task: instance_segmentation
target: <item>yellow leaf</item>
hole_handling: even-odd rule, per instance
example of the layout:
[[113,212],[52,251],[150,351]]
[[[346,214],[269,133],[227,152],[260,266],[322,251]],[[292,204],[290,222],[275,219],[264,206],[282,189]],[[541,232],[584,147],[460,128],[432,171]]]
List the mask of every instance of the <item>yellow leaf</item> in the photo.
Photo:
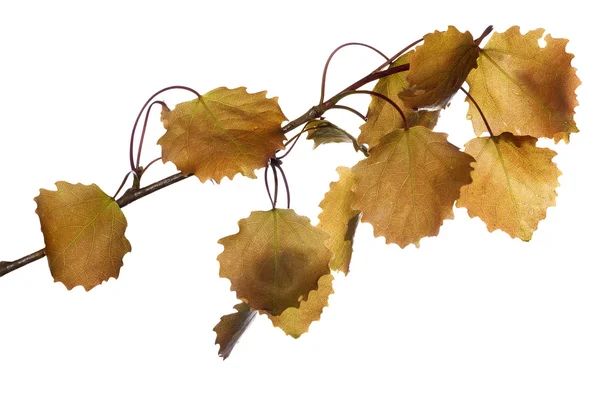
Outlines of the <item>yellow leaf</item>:
[[285,118],[275,98],[266,99],[266,92],[250,94],[243,88],[229,89],[221,87],[207,93],[200,98],[179,104],[172,110],[163,115],[163,123],[167,130],[158,142],[162,147],[162,162],[172,161],[183,174],[194,173],[202,182],[211,179],[219,183],[223,177],[232,178],[238,173],[251,178],[256,178],[254,171],[265,166],[270,157],[274,157],[277,150],[283,149],[284,136],[281,125]]
[[298,308],[291,307],[286,309],[278,316],[268,315],[274,326],[281,328],[287,335],[297,338],[307,332],[311,323],[319,320],[323,310],[328,304],[328,298],[333,292],[332,280],[334,279],[332,275],[325,275],[319,279],[318,285],[318,289],[310,292],[306,300],[301,301]]
[[[557,142],[562,139],[568,142],[570,133],[579,132],[573,119],[574,110],[577,105],[575,90],[581,83],[571,65],[573,55],[565,52],[567,39],[555,39],[548,35],[544,38],[546,46],[540,47],[538,42],[544,32],[542,28],[521,35],[518,25],[503,33],[494,33],[480,55],[478,68],[467,77],[471,95],[480,106],[494,134],[501,132],[510,132],[515,135],[554,138]],[[470,103],[467,118],[472,120],[474,131],[478,137],[488,130],[474,105]]]
[[124,255],[132,249],[124,234],[127,224],[124,214],[114,199],[106,194],[96,185],[71,184],[63,181],[56,183],[57,191],[41,189],[39,196],[35,198],[45,244],[45,251],[54,281],[61,282],[69,289],[81,284],[87,291],[112,277],[118,278]]
[[352,209],[352,204],[354,200],[354,195],[353,188],[356,182],[356,179],[349,168],[343,167],[339,167],[337,171],[339,175],[339,181],[330,183],[330,191],[326,193],[324,198],[320,205],[322,211],[319,216],[319,222],[317,226],[329,234],[329,238],[325,243],[332,253],[330,264],[331,270],[341,270],[347,275],[349,271],[349,266],[352,254],[353,239],[360,215],[360,211]]
[[240,303],[233,307],[238,311],[228,315],[222,316],[220,321],[213,329],[216,333],[216,339],[215,343],[219,345],[219,356],[226,360],[242,335],[253,321],[256,315],[255,311],[250,310],[249,306],[245,303]]
[[417,246],[422,237],[437,235],[444,220],[453,218],[453,206],[462,186],[471,182],[470,176],[472,157],[460,151],[453,145],[448,142],[446,134],[434,132],[424,127],[417,126],[407,130],[396,130],[385,136],[378,145],[371,150],[369,157],[355,165],[353,172],[357,178],[357,183],[355,188],[356,198],[353,208],[362,211],[362,221],[372,223],[376,236],[385,236],[387,242],[404,247],[412,243]]
[[473,183],[463,187],[457,206],[466,207],[471,217],[480,217],[487,225],[489,232],[498,229],[505,231],[513,238],[517,237],[526,241],[530,240],[540,220],[545,219],[547,207],[554,205],[560,172],[551,159],[557,154],[549,149],[536,147],[537,139],[529,136],[520,137],[514,136],[510,133],[504,133],[498,137],[491,138],[487,137],[473,139],[466,144],[466,152],[474,156],[476,161],[472,175]]
[[220,277],[230,278],[232,290],[236,291],[238,297],[248,303],[253,310],[264,310],[271,314],[278,315],[289,307],[298,307],[301,299],[306,298],[311,290],[316,289],[318,281],[321,276],[329,274],[329,262],[332,254],[326,247],[324,243],[328,236],[325,232],[311,225],[307,217],[299,216],[291,209],[275,209],[268,211],[255,211],[247,218],[239,221],[239,233],[219,239],[219,243],[224,246],[224,251],[217,257],[220,264]]
[[458,31],[455,27],[449,26],[447,31],[443,32],[438,31],[425,35],[423,44],[415,49],[415,53],[410,62],[410,69],[407,76],[407,80],[410,84],[409,88],[400,93],[400,97],[408,107],[415,109],[426,109],[435,110],[444,108],[462,85],[470,71],[477,66],[477,60],[479,49],[470,32],[463,33]]
[[[376,96],[372,96],[367,115],[367,122],[360,127],[361,133],[357,139],[359,143],[366,144],[370,147],[376,146],[380,139],[387,134],[394,130],[405,128],[402,118],[398,111],[386,101]],[[433,129],[437,123],[440,111],[439,110],[433,111],[424,110],[414,111],[400,100],[399,95],[402,91],[409,87],[409,83],[406,79],[408,72],[404,71],[379,79],[372,91],[382,94],[387,97],[400,107],[406,118],[409,127],[420,125]],[[412,50],[397,59],[390,67],[391,68],[409,63],[414,53]]]

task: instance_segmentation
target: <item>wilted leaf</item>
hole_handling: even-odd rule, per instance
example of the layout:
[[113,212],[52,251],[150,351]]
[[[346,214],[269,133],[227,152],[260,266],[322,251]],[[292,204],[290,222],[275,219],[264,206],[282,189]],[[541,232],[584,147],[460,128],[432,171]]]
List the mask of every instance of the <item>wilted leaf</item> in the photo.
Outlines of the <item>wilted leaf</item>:
[[[573,119],[574,109],[577,105],[575,90],[581,83],[571,65],[573,55],[565,52],[567,39],[555,39],[548,35],[544,38],[546,46],[542,48],[537,44],[545,30],[539,28],[522,36],[517,25],[502,33],[494,33],[480,55],[478,68],[467,77],[471,95],[480,106],[494,134],[501,132],[510,132],[515,135],[553,138],[557,141],[562,139],[568,142],[570,133],[579,132]],[[477,136],[487,131],[486,127],[474,105],[470,103],[467,117],[471,119]]]
[[349,271],[349,266],[352,254],[353,239],[360,215],[360,211],[352,209],[352,204],[354,200],[354,193],[352,189],[356,182],[356,179],[349,168],[343,167],[339,167],[337,170],[340,179],[336,182],[330,183],[330,191],[326,193],[324,198],[320,205],[322,211],[319,216],[319,222],[317,226],[327,232],[330,236],[325,243],[332,253],[330,264],[331,270],[341,270],[347,275]]
[[213,329],[217,334],[215,343],[219,345],[219,356],[226,360],[242,335],[246,330],[254,319],[256,315],[256,311],[252,311],[246,303],[240,303],[233,307],[238,311],[228,315],[222,316],[220,321]]
[[487,225],[489,231],[500,229],[512,236],[526,241],[530,240],[540,220],[545,219],[547,207],[554,205],[560,172],[551,159],[557,154],[549,149],[536,147],[537,139],[529,136],[517,137],[509,133],[504,133],[498,137],[491,138],[487,137],[473,139],[466,144],[466,152],[474,156],[476,161],[472,175],[473,183],[464,187],[456,206],[467,207],[470,217],[479,216]]
[[306,124],[307,138],[314,141],[314,148],[317,148],[320,144],[335,143],[356,143],[356,139],[347,132],[326,120],[313,120]]
[[219,239],[219,243],[224,246],[224,250],[218,257],[220,264],[220,276],[230,278],[232,290],[236,291],[238,297],[248,303],[253,310],[263,310],[277,316],[288,307],[298,307],[301,299],[306,298],[311,290],[316,289],[318,281],[321,276],[329,274],[329,264],[331,253],[323,243],[328,237],[327,233],[311,225],[307,217],[299,216],[291,209],[274,209],[269,211],[255,211],[247,218],[239,221],[239,233]]
[[443,32],[436,31],[424,36],[423,44],[415,49],[415,53],[410,62],[410,69],[407,76],[409,87],[401,93],[400,97],[408,107],[415,109],[428,109],[435,110],[444,108],[462,85],[470,71],[477,66],[477,60],[479,49],[470,32],[463,33],[458,31],[455,27],[449,26],[447,31]]
[[157,141],[162,147],[163,162],[172,161],[183,174],[194,173],[202,182],[211,179],[219,183],[223,177],[233,178],[238,172],[250,178],[256,178],[254,171],[265,166],[270,157],[274,157],[276,150],[283,149],[284,136],[281,125],[285,118],[275,98],[266,99],[266,92],[250,94],[243,88],[229,89],[221,87],[207,93],[200,98],[179,104],[164,116],[163,123],[167,128],[167,132]]
[[269,315],[273,325],[280,328],[288,335],[297,338],[307,332],[311,323],[319,320],[323,310],[328,304],[328,298],[333,292],[332,280],[334,279],[332,275],[327,275],[320,278],[318,284],[318,289],[310,292],[307,299],[302,301],[298,308],[291,307],[284,310],[282,314],[278,316]]
[[424,127],[418,126],[407,130],[397,130],[386,135],[377,146],[370,150],[370,156],[356,164],[352,171],[357,176],[356,199],[353,208],[362,211],[362,221],[372,223],[376,236],[385,236],[387,242],[404,247],[411,243],[417,245],[422,237],[437,235],[443,220],[453,218],[453,206],[462,186],[471,182],[470,176],[472,157],[460,151],[446,140],[447,134],[434,132]]
[[46,247],[45,250],[51,273],[55,281],[60,281],[69,289],[81,284],[87,291],[112,277],[117,278],[126,253],[131,251],[131,245],[124,235],[127,224],[124,214],[114,199],[106,194],[96,185],[72,184],[60,181],[56,183],[57,191],[41,189],[40,194],[35,200]]
[[[366,144],[370,147],[376,146],[380,139],[387,134],[395,130],[405,128],[402,118],[398,111],[386,101],[373,95],[367,114],[367,122],[360,127],[361,133],[357,139],[359,143]],[[409,127],[420,125],[433,129],[437,123],[440,111],[439,110],[433,111],[423,110],[415,111],[405,105],[403,101],[399,99],[399,94],[410,85],[406,79],[408,72],[404,71],[379,79],[372,91],[382,94],[387,97],[400,107],[406,118]],[[391,68],[410,63],[410,60],[414,53],[412,50],[397,59],[390,67]]]

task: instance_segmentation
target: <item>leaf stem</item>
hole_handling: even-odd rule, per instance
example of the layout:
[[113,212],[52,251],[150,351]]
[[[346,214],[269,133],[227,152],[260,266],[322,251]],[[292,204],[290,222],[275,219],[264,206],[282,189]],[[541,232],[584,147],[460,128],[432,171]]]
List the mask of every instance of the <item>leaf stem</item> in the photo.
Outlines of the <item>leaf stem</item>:
[[492,132],[491,128],[483,112],[478,104],[468,91],[466,91],[462,86],[460,89],[474,105],[478,111],[491,137],[495,136]]
[[332,59],[337,52],[342,49],[349,46],[362,46],[370,49],[374,51],[383,57],[387,62],[389,59],[387,56],[377,49],[367,44],[355,42],[346,43],[338,47],[332,52],[328,58],[324,67],[322,78],[321,89],[321,93],[320,97],[319,104],[322,104],[324,100],[326,80],[327,73],[329,65]]
[[330,108],[333,109],[339,109],[348,111],[354,114],[363,120],[363,122],[366,122],[367,121],[367,117],[353,108],[348,106],[340,105],[334,105]]
[[365,94],[377,97],[384,100],[393,106],[402,118],[406,129],[408,129],[408,125],[407,120],[404,113],[396,103],[388,97],[380,93],[374,91],[366,90],[355,90],[351,91],[348,91],[337,96],[339,101],[340,100],[347,96],[355,94]]
[[135,171],[138,167],[134,164],[134,143],[137,126],[142,115],[144,111],[148,105],[154,98],[162,93],[170,90],[179,89],[189,91],[197,95],[198,98],[202,98],[200,94],[192,88],[184,86],[171,86],[162,89],[153,94],[145,103],[141,109],[135,121],[132,131],[130,141],[130,149],[129,153],[130,159],[130,165],[131,169]]
[[156,100],[150,104],[147,108],[143,126],[139,144],[136,162],[136,168],[139,168],[140,164],[141,154],[144,140],[148,122],[149,117],[152,107],[156,104],[160,104],[163,108],[168,106],[164,101]]

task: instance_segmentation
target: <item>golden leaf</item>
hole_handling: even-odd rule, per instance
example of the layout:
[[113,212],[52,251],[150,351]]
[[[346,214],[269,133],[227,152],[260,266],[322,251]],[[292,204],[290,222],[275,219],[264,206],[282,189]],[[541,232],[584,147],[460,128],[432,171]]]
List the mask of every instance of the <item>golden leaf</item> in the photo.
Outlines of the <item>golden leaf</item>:
[[[544,38],[546,46],[540,47],[538,42],[544,32],[542,28],[521,35],[518,25],[514,26],[503,33],[494,33],[480,55],[478,68],[467,77],[471,95],[480,106],[493,132],[510,132],[515,135],[553,138],[557,142],[562,139],[568,142],[570,133],[579,132],[573,119],[574,110],[577,105],[575,90],[581,83],[571,65],[573,55],[565,52],[567,39],[555,39],[548,35]],[[467,118],[472,120],[474,130],[477,136],[488,131],[475,106],[470,102]]]
[[410,62],[410,69],[407,76],[407,80],[411,85],[400,94],[400,99],[404,100],[405,105],[414,109],[425,109],[436,110],[444,108],[449,102],[453,96],[461,87],[470,71],[477,66],[477,60],[479,49],[470,32],[463,33],[458,31],[455,27],[449,26],[447,31],[443,32],[438,31],[425,35],[423,44],[415,49],[415,53]]
[[286,309],[278,316],[268,315],[274,326],[281,328],[287,335],[297,338],[307,332],[311,323],[319,320],[323,310],[328,304],[328,297],[334,292],[332,284],[334,277],[331,275],[325,275],[319,279],[318,285],[318,289],[310,292],[306,300],[301,301],[298,308],[291,307]]
[[311,225],[307,217],[299,216],[291,209],[274,209],[269,211],[255,211],[247,218],[239,221],[240,230],[237,234],[225,237],[218,241],[225,247],[223,251],[218,257],[220,264],[220,277],[230,278],[232,290],[236,291],[238,298],[246,301],[253,310],[263,310],[276,316],[289,307],[298,307],[301,299],[306,298],[311,290],[316,289],[318,281],[321,276],[329,274],[329,262],[332,255],[323,242],[328,238],[327,233]]
[[253,321],[256,315],[256,311],[252,311],[246,303],[240,303],[233,307],[238,311],[228,315],[222,316],[220,321],[214,328],[216,335],[216,339],[215,344],[219,344],[219,356],[226,360],[242,335]]
[[448,142],[446,134],[434,132],[424,127],[417,126],[407,130],[396,130],[383,137],[380,143],[370,151],[370,156],[356,165],[352,170],[358,180],[355,188],[356,198],[353,209],[362,211],[362,221],[372,223],[376,236],[385,236],[387,242],[404,247],[412,243],[417,246],[422,237],[437,235],[444,220],[453,218],[453,206],[462,186],[471,182],[470,176],[472,157],[460,151],[453,145]]
[[360,211],[351,209],[354,198],[354,193],[352,189],[356,183],[356,179],[349,168],[340,166],[337,170],[340,179],[336,182],[330,183],[330,191],[326,193],[323,200],[320,204],[322,211],[319,216],[319,222],[317,226],[329,234],[330,238],[325,241],[326,246],[332,251],[332,257],[330,263],[331,270],[341,270],[347,275],[349,271],[349,266],[352,254],[353,239],[360,215]]
[[[398,111],[386,101],[376,96],[372,96],[367,115],[367,122],[360,127],[361,133],[357,139],[358,143],[366,144],[370,147],[376,146],[380,139],[387,134],[394,130],[405,128],[403,120]],[[399,95],[402,91],[409,87],[409,83],[406,79],[408,72],[404,71],[379,79],[372,91],[382,94],[387,97],[400,107],[407,119],[408,127],[420,125],[433,129],[437,123],[440,111],[439,110],[433,111],[424,110],[414,111],[400,100]],[[414,53],[412,50],[397,59],[390,67],[391,68],[409,63]]]
[[56,183],[57,191],[41,189],[39,196],[35,198],[45,244],[45,251],[54,281],[61,282],[69,289],[81,284],[87,291],[112,277],[118,278],[124,255],[132,249],[124,234],[127,224],[124,214],[114,199],[106,194],[96,185],[72,184],[60,181]]
[[471,217],[480,217],[487,225],[489,232],[498,229],[505,231],[513,238],[517,237],[526,241],[530,240],[540,220],[545,219],[547,207],[554,205],[560,172],[551,159],[557,154],[549,149],[536,147],[537,139],[529,136],[520,137],[514,136],[510,133],[504,133],[498,137],[491,138],[487,137],[473,139],[466,144],[466,152],[474,156],[476,161],[472,175],[473,183],[463,187],[457,206],[466,207]]
[[163,123],[168,129],[158,142],[162,147],[162,162],[172,161],[183,174],[194,173],[202,182],[211,179],[219,183],[223,177],[232,178],[238,173],[251,178],[256,178],[254,171],[265,166],[270,157],[274,157],[276,150],[283,149],[284,136],[281,125],[285,118],[277,102],[277,98],[266,99],[266,92],[250,94],[243,88],[229,89],[221,87],[207,93],[200,98],[179,104],[172,110],[163,115]]

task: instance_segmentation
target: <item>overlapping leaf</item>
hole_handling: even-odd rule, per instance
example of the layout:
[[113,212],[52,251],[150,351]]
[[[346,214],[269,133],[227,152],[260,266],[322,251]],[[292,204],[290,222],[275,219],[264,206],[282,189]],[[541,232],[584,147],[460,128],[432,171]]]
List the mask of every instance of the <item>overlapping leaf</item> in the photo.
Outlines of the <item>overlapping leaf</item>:
[[466,207],[470,215],[480,217],[487,225],[489,231],[499,229],[504,231],[512,237],[517,237],[526,241],[530,240],[540,221],[545,218],[547,207],[554,205],[560,172],[551,159],[557,154],[549,149],[536,147],[537,139],[529,136],[519,137],[504,133],[498,137],[491,138],[487,137],[473,139],[466,144],[466,152],[474,156],[476,161],[472,175],[473,183],[463,187],[457,206]]
[[319,320],[323,310],[328,304],[328,298],[333,292],[332,280],[334,279],[332,275],[325,275],[319,279],[318,289],[310,292],[306,300],[301,301],[298,308],[292,307],[286,309],[278,316],[268,315],[274,326],[281,328],[287,335],[297,338],[307,332],[311,323]]
[[256,179],[254,171],[265,166],[269,158],[274,156],[276,150],[283,149],[284,136],[281,125],[285,118],[275,98],[266,99],[266,92],[250,94],[243,88],[229,89],[221,87],[207,93],[200,98],[179,104],[171,111],[163,113],[163,123],[167,130],[158,142],[162,147],[163,162],[172,161],[183,174],[195,174],[202,182],[211,179],[219,183],[223,177],[233,178],[237,173]]
[[[371,101],[367,114],[367,122],[360,127],[361,133],[357,139],[359,143],[366,144],[370,147],[375,146],[382,137],[394,130],[405,128],[403,120],[399,112],[391,105],[386,101],[373,95]],[[409,127],[420,125],[433,129],[437,122],[439,115],[439,110],[433,111],[423,110],[415,111],[411,108],[405,105],[403,101],[398,97],[400,93],[410,86],[406,78],[408,72],[404,71],[382,78],[378,81],[373,89],[374,92],[382,94],[387,97],[400,107],[406,118]],[[414,52],[410,51],[397,59],[390,67],[391,68],[403,65],[409,63]]]
[[339,175],[339,181],[330,183],[330,190],[326,193],[324,198],[320,205],[322,211],[319,216],[319,222],[317,226],[327,232],[329,236],[325,243],[332,253],[330,264],[331,270],[339,270],[343,272],[347,275],[349,271],[349,266],[352,254],[353,239],[360,215],[360,211],[352,209],[352,205],[354,201],[354,195],[353,188],[357,180],[349,168],[343,167],[339,167],[337,171]]
[[220,321],[213,329],[216,333],[216,339],[215,343],[219,345],[219,356],[225,359],[227,359],[242,335],[253,321],[256,315],[256,311],[252,311],[246,303],[240,303],[233,307],[238,311],[228,315],[222,316]]
[[316,289],[318,281],[321,276],[329,274],[329,261],[332,255],[323,242],[329,237],[325,232],[311,225],[309,219],[298,215],[291,209],[275,209],[268,211],[255,211],[247,218],[239,221],[239,233],[218,240],[225,248],[218,258],[220,265],[220,276],[230,278],[232,290],[236,291],[238,298],[246,301],[253,310],[263,310],[274,315],[280,315],[287,307],[298,307],[301,299],[306,298],[311,290]]
[[472,157],[460,151],[453,145],[448,142],[446,134],[433,132],[425,127],[417,126],[407,130],[396,130],[385,136],[378,145],[371,150],[368,158],[359,162],[352,170],[358,180],[355,188],[356,198],[353,209],[362,211],[362,220],[372,224],[376,236],[385,236],[388,243],[396,243],[402,248],[412,243],[417,245],[422,237],[437,235],[442,222],[453,217],[453,205],[458,196],[462,186],[471,182],[470,176]]
[[55,281],[61,282],[69,289],[81,284],[87,291],[112,277],[118,278],[124,255],[132,249],[124,234],[127,224],[124,214],[114,199],[107,195],[96,185],[71,184],[63,181],[56,183],[57,191],[41,189],[40,194],[35,200],[46,247],[45,250],[51,273]]
[[443,32],[436,31],[424,36],[423,44],[416,48],[414,55],[410,61],[410,69],[407,76],[409,87],[401,93],[400,97],[408,107],[415,109],[430,109],[435,110],[444,108],[462,85],[470,71],[477,66],[477,60],[479,49],[470,32],[463,33],[458,31],[455,27],[449,26],[447,31]]
[[[541,28],[522,35],[518,26],[514,26],[503,33],[494,33],[480,55],[478,68],[471,73],[467,79],[471,94],[481,108],[495,135],[501,132],[510,132],[515,135],[553,138],[557,141],[562,139],[568,142],[570,134],[578,131],[573,118],[574,109],[577,105],[575,90],[581,83],[571,65],[573,55],[565,51],[567,39],[556,39],[548,35],[544,38],[546,46],[540,47],[538,42],[544,32]],[[467,117],[472,120],[474,130],[478,136],[487,131],[486,127],[475,106],[471,103]]]

